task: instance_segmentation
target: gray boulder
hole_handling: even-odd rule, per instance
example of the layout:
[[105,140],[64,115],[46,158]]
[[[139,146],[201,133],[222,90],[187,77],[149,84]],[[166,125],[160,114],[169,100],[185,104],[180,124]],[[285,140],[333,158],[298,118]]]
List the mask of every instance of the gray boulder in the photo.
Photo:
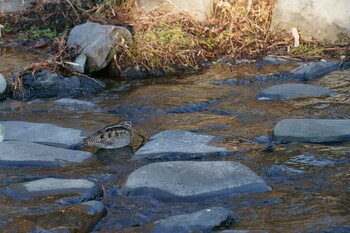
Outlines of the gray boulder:
[[65,97],[74,98],[81,96],[91,95],[93,93],[99,92],[105,89],[105,85],[103,82],[87,77],[64,77],[54,73],[49,72],[44,70],[45,71],[38,72],[34,74],[28,73],[23,76],[23,90],[13,90],[13,97],[21,100],[23,99],[28,100],[38,98],[54,98],[58,97],[61,98]]
[[22,121],[2,121],[0,124],[2,124],[6,131],[6,135],[5,140],[16,141],[28,141],[44,143],[57,145],[68,146],[76,144],[80,142],[85,138],[82,134],[82,130],[60,127],[52,124],[46,123],[34,123]]
[[220,161],[203,161],[199,162],[191,161],[177,161],[173,162],[160,162],[147,165],[140,168],[131,173],[122,189],[122,193],[126,195],[147,195],[158,199],[167,200],[181,199],[188,200],[193,200],[214,197],[218,197],[224,195],[232,195],[271,190],[264,180],[244,165],[236,162]]
[[229,224],[233,219],[233,212],[224,208],[215,206],[210,208],[202,210],[192,213],[173,216],[154,222],[154,226],[151,233],[165,233],[163,232],[172,233],[178,233],[199,232],[208,233],[216,227],[220,226],[222,224]]
[[0,99],[2,98],[6,95],[7,83],[3,75],[1,73],[0,76]]
[[110,61],[112,60],[114,55],[116,54],[118,45],[122,46],[126,43],[129,43],[132,39],[132,35],[126,28],[118,26],[108,25],[103,25],[96,23],[88,22],[83,24],[75,26],[71,31],[68,38],[68,46],[71,48],[76,48],[78,45],[78,53],[84,54],[87,58],[87,67],[89,72],[97,71],[107,66]]
[[291,72],[292,76],[297,80],[306,81],[316,78],[321,77],[338,69],[339,69],[339,64],[335,62],[332,62],[320,61],[318,62],[313,62],[307,63],[295,69]]
[[44,198],[57,199],[62,198],[62,196],[76,196],[76,202],[83,202],[95,199],[99,197],[103,196],[102,187],[93,182],[85,179],[67,179],[45,178],[46,179],[41,179],[27,182],[12,184],[7,187],[6,192],[7,195],[15,199],[26,200],[37,197]]
[[350,141],[350,120],[344,120],[322,119],[286,119],[279,122],[274,128],[273,133],[275,140],[285,142],[294,142],[292,141],[301,142],[324,143],[331,142],[335,142]]
[[199,134],[183,130],[166,130],[151,137],[149,141],[142,147],[138,150],[136,152],[132,158],[134,160],[151,159],[149,160],[162,159],[166,159],[170,160],[179,159],[198,158],[206,155],[219,154],[225,154],[229,152],[226,148],[208,145],[209,142],[213,140],[216,136],[211,135]]
[[260,99],[277,100],[290,99],[304,97],[326,97],[331,96],[336,94],[336,93],[327,89],[313,85],[301,84],[288,83],[288,84],[275,85],[267,88],[263,90],[259,93],[257,94],[256,98]]
[[0,166],[40,166],[44,167],[59,166],[66,166],[72,163],[81,163],[88,159],[92,156],[92,153],[83,151],[71,150],[43,145],[30,142],[16,141],[5,141],[0,144]]
[[286,0],[277,0],[273,13],[272,22],[272,28],[281,28],[290,31],[292,27],[298,28],[303,32],[302,35],[303,39],[308,39],[315,38],[319,40],[324,40],[324,39],[332,41],[344,39],[342,38],[338,38],[343,36],[347,41],[339,41],[342,42],[349,42],[350,32],[350,23],[349,19],[350,15],[349,10],[349,0],[333,0],[335,1],[323,0],[312,1],[304,0],[296,0],[292,1]]
[[171,13],[182,12],[186,12],[195,19],[199,21],[204,21],[211,17],[212,13],[212,1],[202,0],[194,0],[190,1],[182,0],[156,0],[158,1],[150,0],[138,0],[138,5],[146,14],[150,14],[155,12],[160,13],[166,13],[173,12]]
[[24,10],[30,7],[32,2],[38,1],[36,0],[3,0],[1,1],[0,2],[0,12],[16,12]]

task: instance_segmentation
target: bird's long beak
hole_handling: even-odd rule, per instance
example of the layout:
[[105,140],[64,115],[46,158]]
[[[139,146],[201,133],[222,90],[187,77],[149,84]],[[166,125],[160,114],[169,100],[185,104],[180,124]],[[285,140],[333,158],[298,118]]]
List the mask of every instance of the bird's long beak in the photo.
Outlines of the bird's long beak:
[[146,141],[146,139],[141,133],[134,129],[132,129],[134,132],[142,138],[142,142],[141,147]]

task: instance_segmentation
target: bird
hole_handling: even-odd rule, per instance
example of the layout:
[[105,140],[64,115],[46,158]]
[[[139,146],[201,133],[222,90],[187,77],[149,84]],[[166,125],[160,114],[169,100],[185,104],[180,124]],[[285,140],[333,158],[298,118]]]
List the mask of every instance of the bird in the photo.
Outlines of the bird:
[[145,140],[145,137],[134,129],[131,121],[121,121],[116,124],[110,125],[105,127],[89,137],[84,139],[83,143],[88,146],[106,149],[113,149],[120,148],[124,147],[128,145],[133,141],[135,133],[140,136],[143,140],[142,141],[142,146]]

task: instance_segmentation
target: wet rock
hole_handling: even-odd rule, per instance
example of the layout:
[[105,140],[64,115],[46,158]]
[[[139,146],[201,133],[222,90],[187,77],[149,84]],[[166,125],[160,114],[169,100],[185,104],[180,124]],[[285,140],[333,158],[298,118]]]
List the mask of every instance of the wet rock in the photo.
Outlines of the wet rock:
[[265,84],[268,82],[285,82],[289,81],[293,79],[292,73],[288,71],[285,71],[281,72],[264,75],[260,75],[255,77],[255,82],[259,84]]
[[0,142],[4,141],[5,135],[5,129],[0,123]]
[[301,84],[287,83],[289,84],[284,84],[276,85],[269,87],[263,90],[258,94],[257,94],[256,98],[261,99],[273,100],[290,99],[304,97],[326,97],[331,96],[336,94],[336,93],[327,89],[313,85]]
[[151,232],[154,233],[165,233],[163,232],[172,233],[203,232],[210,232],[216,227],[218,227],[223,224],[230,224],[233,219],[233,212],[227,209],[220,207],[214,207],[198,211],[193,213],[171,216],[165,219],[154,222],[154,226]]
[[6,225],[6,229],[10,232],[23,232],[19,229],[25,229],[25,232],[41,233],[56,232],[66,233],[81,232],[90,232],[96,225],[107,213],[106,207],[102,203],[98,201],[89,201],[80,204],[76,204],[65,208],[53,211],[46,212],[38,214],[29,214],[15,217],[13,221],[8,221]]
[[0,76],[0,99],[1,99],[6,95],[7,83],[3,75],[1,73]]
[[267,56],[262,59],[262,63],[266,66],[267,65],[278,65],[282,63],[288,62],[288,60],[280,57],[272,56]]
[[61,98],[63,99],[56,100],[54,103],[58,105],[71,106],[81,107],[86,108],[92,108],[96,107],[96,104],[86,101],[79,100],[75,99],[67,98]]
[[229,152],[226,148],[208,145],[209,142],[217,137],[212,135],[199,134],[183,130],[167,130],[152,136],[148,142],[136,152],[132,158],[134,160],[138,160],[147,159],[151,160],[162,159],[172,160],[177,159],[183,159],[196,158],[216,154],[228,154]]
[[87,77],[65,77],[43,70],[45,71],[38,72],[33,75],[28,73],[24,75],[23,80],[23,90],[13,90],[12,94],[14,98],[19,99],[23,99],[28,100],[36,98],[57,98],[55,97],[64,98],[62,97],[76,98],[76,97],[89,95],[93,93],[99,92],[105,89],[105,84],[100,81]]
[[75,49],[79,51],[79,53],[84,54],[87,58],[87,67],[89,72],[96,71],[100,70],[108,65],[108,64],[113,58],[117,51],[115,50],[119,47],[118,44],[122,46],[128,43],[132,40],[132,36],[130,32],[126,28],[118,26],[110,25],[103,25],[96,23],[88,22],[83,24],[75,26],[71,31],[69,35],[67,44],[71,49]]
[[[333,0],[330,6],[330,1],[324,0],[313,1],[311,5],[309,1],[301,0],[296,0],[292,2],[287,0],[278,0],[275,5],[271,25],[273,29],[278,28],[290,31],[293,26],[301,30],[303,38],[307,40],[314,38],[321,41],[326,40],[330,40],[334,42],[341,34],[350,35],[350,27],[348,7],[348,0]],[[328,13],[330,8],[332,8],[332,13]],[[348,35],[347,38],[349,40]]]
[[5,141],[0,144],[0,166],[40,166],[44,167],[59,166],[66,166],[72,163],[82,163],[93,155],[89,152],[85,152],[81,151],[64,149],[55,147],[47,146],[30,142],[18,141]]
[[121,192],[127,195],[145,195],[153,197],[157,199],[166,200],[175,200],[179,199],[188,200],[198,200],[213,197],[217,198],[224,195],[233,195],[272,190],[264,181],[264,180],[244,165],[236,162],[220,161],[203,161],[199,162],[191,161],[178,161],[174,162],[162,162],[154,163],[141,167],[130,174]]
[[339,64],[335,62],[331,62],[322,61],[318,62],[313,62],[307,63],[295,69],[291,72],[293,76],[296,80],[300,80],[305,81],[320,77],[339,69]]
[[6,192],[7,195],[15,199],[26,200],[37,197],[55,199],[62,198],[62,196],[72,196],[76,197],[76,202],[83,202],[95,199],[104,195],[101,187],[95,183],[86,179],[67,179],[45,178],[46,179],[41,179],[27,182],[12,184],[7,187]]
[[213,84],[219,86],[247,86],[251,85],[250,81],[247,80],[243,80],[235,78],[231,78],[226,80],[214,82]]
[[217,101],[213,101],[211,102],[206,102],[192,103],[186,106],[178,108],[175,108],[167,111],[167,113],[179,113],[177,114],[186,113],[201,112],[205,111],[205,109],[212,103]]
[[16,141],[30,141],[43,143],[55,145],[60,146],[68,146],[76,144],[82,141],[85,137],[82,136],[82,131],[77,129],[73,129],[60,127],[52,124],[46,123],[34,123],[22,121],[2,121],[1,123],[4,127],[7,133],[5,139],[5,140]]
[[301,142],[324,143],[331,142],[335,142],[350,141],[350,120],[344,120],[322,119],[286,119],[279,122],[274,128],[273,133],[274,137],[277,141],[286,142],[294,142],[292,141]]

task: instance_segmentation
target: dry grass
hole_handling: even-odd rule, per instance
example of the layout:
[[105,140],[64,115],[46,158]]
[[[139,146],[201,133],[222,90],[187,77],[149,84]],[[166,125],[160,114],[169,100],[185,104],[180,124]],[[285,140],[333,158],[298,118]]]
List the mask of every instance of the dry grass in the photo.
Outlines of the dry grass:
[[243,58],[254,58],[267,52],[282,47],[286,49],[287,45],[291,43],[292,38],[281,33],[282,32],[273,33],[269,30],[270,26],[272,10],[274,5],[274,0],[266,0],[262,1],[256,0],[251,1],[241,0],[237,1],[229,0],[224,1],[220,0],[215,2],[212,18],[206,22],[201,24],[195,21],[189,16],[184,13],[171,13],[160,15],[154,14],[147,17],[137,18],[134,16],[143,14],[133,12],[133,1],[129,1],[127,5],[123,5],[115,6],[114,12],[122,12],[129,17],[124,21],[134,25],[135,35],[134,39],[135,43],[128,49],[123,52],[116,61],[118,67],[139,66],[145,67],[150,71],[161,68],[170,72],[183,67],[197,68],[200,62],[208,60],[214,60],[224,56],[236,59]]

